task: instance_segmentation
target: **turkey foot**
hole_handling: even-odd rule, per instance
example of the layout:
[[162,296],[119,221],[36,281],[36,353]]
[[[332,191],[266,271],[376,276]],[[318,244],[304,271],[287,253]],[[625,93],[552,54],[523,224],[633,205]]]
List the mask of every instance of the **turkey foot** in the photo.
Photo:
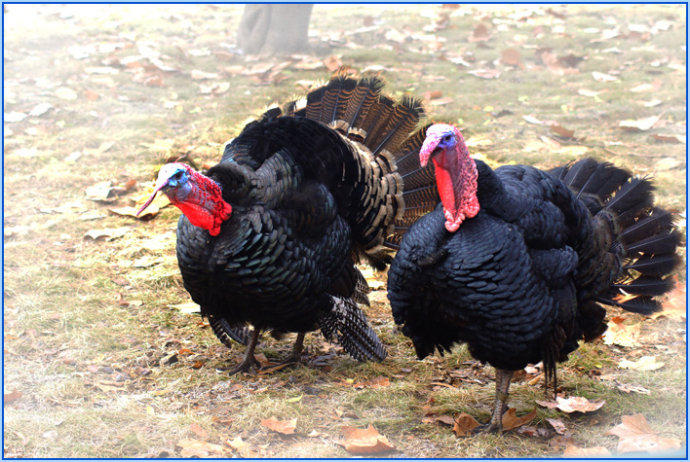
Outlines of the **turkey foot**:
[[280,364],[284,364],[301,363],[301,354],[303,350],[304,344],[305,333],[299,333],[296,339],[291,352],[289,356],[284,359]]
[[237,366],[228,372],[229,375],[233,375],[239,372],[248,372],[253,367],[259,370],[261,365],[254,355],[254,351],[258,341],[260,330],[255,327],[252,333],[251,339],[246,351],[244,360]]
[[482,431],[497,433],[502,433],[502,418],[507,409],[508,391],[513,373],[513,371],[504,370],[500,369],[496,369],[496,376],[495,380],[496,384],[496,391],[494,403],[494,409],[488,426]]

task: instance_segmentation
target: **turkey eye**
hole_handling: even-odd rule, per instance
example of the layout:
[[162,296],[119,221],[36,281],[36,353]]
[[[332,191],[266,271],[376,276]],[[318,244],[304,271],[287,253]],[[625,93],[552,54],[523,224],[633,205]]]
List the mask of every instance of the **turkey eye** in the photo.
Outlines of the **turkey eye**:
[[178,180],[182,178],[183,172],[182,171],[178,171],[178,172],[174,174],[172,178]]
[[445,135],[442,140],[445,142],[447,142],[451,141],[451,135]]

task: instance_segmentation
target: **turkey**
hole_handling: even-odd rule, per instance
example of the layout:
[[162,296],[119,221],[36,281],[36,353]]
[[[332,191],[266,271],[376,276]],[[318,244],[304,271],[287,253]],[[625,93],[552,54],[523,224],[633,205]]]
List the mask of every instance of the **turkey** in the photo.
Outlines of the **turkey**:
[[354,263],[362,261],[382,270],[388,265],[405,229],[420,216],[434,209],[437,199],[433,174],[429,169],[420,169],[416,157],[424,138],[424,129],[416,130],[423,113],[419,100],[406,96],[398,102],[382,94],[383,81],[375,77],[352,78],[337,73],[328,83],[281,107],[270,108],[257,120],[246,125],[239,135],[226,145],[220,162],[202,175],[183,163],[166,164],[160,169],[153,194],[138,213],[144,210],[160,190],[184,213],[178,221],[176,253],[185,288],[207,317],[216,336],[229,347],[234,340],[248,345],[244,359],[231,373],[258,367],[254,352],[261,331],[269,330],[276,338],[290,332],[298,334],[289,361],[300,360],[305,332],[320,330],[329,341],[337,341],[355,360],[383,360],[387,352],[356,303],[368,303],[366,281]]
[[491,420],[486,430],[500,432],[512,373],[543,360],[546,380],[556,390],[556,362],[567,360],[567,355],[578,348],[578,340],[592,341],[606,330],[604,305],[615,305],[632,312],[648,314],[661,309],[656,297],[673,288],[667,276],[680,261],[675,249],[681,240],[670,213],[653,205],[652,184],[610,164],[588,159],[546,172],[530,166],[508,165],[493,170],[482,161],[471,159],[460,131],[451,125],[436,124],[429,127],[419,157],[421,165],[433,164],[441,203],[434,211],[418,220],[404,236],[388,274],[388,294],[395,321],[412,341],[420,360],[437,350],[442,354],[456,343],[467,343],[471,356],[496,368],[496,391]]

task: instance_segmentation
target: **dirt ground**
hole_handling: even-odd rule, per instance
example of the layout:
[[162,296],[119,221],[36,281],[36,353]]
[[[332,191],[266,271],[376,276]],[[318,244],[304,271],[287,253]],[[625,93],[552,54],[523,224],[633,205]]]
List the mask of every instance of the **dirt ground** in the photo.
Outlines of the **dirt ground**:
[[[684,5],[387,5],[316,5],[309,26],[311,50],[292,56],[245,56],[234,46],[242,5],[11,5],[4,10],[4,272],[3,429],[5,457],[355,457],[586,457],[599,454],[647,455],[660,451],[685,454],[687,414],[685,265],[674,277],[678,286],[665,300],[663,313],[647,318],[611,308],[608,334],[575,352],[559,369],[559,396],[576,409],[553,408],[537,403],[546,399],[539,364],[516,375],[509,403],[526,422],[503,435],[455,436],[453,419],[462,412],[486,422],[494,392],[493,369],[474,361],[462,345],[449,355],[416,361],[411,343],[394,326],[385,292],[385,274],[366,273],[373,290],[368,316],[390,353],[382,364],[358,364],[317,333],[308,335],[305,365],[230,377],[223,371],[241,359],[244,348],[226,349],[216,339],[183,288],[174,255],[177,208],[164,206],[153,218],[138,220],[130,209],[148,194],[158,167],[171,159],[184,158],[200,168],[215,164],[225,143],[268,104],[302,93],[340,67],[383,75],[393,96],[412,94],[423,98],[430,119],[455,123],[462,128],[472,154],[492,164],[526,163],[545,168],[591,155],[654,178],[658,203],[678,214],[679,227],[685,232],[686,194],[686,11]],[[288,354],[292,338],[280,341],[265,337],[258,348],[260,360],[269,363]],[[360,455],[347,443],[348,427],[365,428],[374,428]]]

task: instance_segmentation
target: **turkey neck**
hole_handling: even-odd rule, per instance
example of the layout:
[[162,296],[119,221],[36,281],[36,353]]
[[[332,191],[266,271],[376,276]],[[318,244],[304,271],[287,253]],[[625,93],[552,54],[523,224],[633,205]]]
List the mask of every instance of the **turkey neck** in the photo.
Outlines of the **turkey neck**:
[[459,142],[454,149],[433,157],[438,191],[444,210],[444,215],[446,219],[445,226],[449,232],[456,232],[465,219],[474,217],[479,211],[480,206],[477,196],[477,188],[478,172],[474,160],[470,158],[464,143]]

